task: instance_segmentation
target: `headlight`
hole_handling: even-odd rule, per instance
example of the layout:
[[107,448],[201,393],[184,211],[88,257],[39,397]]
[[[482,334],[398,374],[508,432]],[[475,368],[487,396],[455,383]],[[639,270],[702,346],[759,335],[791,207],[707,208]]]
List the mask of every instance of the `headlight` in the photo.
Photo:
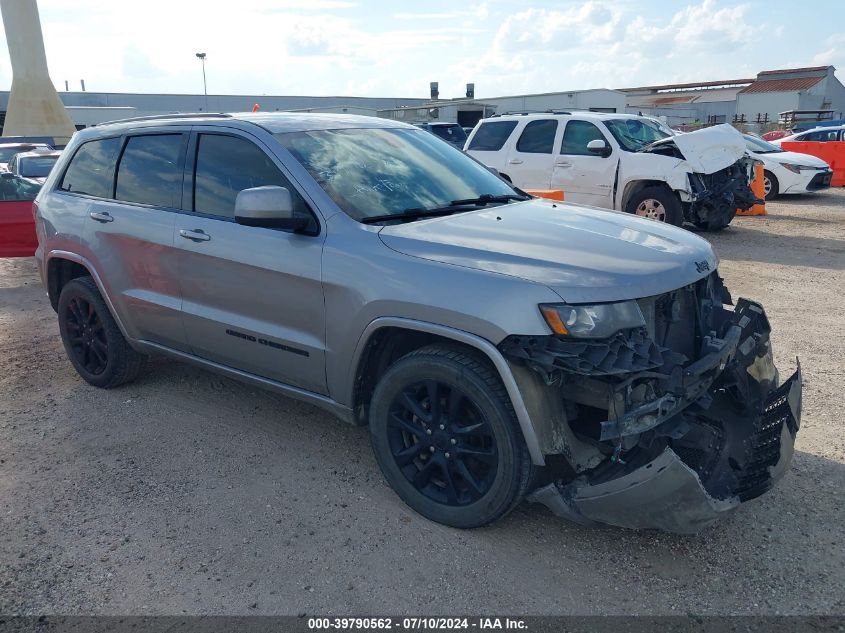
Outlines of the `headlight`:
[[795,164],[781,163],[781,166],[794,173],[800,174],[802,170],[816,170],[817,168],[815,167],[799,165]]
[[645,321],[638,304],[634,301],[624,301],[624,302],[589,305],[545,304],[539,306],[542,313],[547,323],[554,333],[563,336],[578,338],[600,339],[609,337],[621,330],[645,326]]

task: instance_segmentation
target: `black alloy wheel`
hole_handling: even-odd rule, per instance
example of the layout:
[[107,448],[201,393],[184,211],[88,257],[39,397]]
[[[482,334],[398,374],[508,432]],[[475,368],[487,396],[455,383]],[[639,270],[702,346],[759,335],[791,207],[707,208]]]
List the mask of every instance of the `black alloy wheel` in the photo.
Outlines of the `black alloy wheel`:
[[139,373],[144,357],[128,344],[92,278],[87,276],[73,279],[65,284],[60,293],[57,308],[60,334],[69,360],[82,378],[92,385],[103,388],[111,388],[133,380]]
[[399,393],[391,405],[388,429],[390,449],[397,466],[416,490],[433,501],[450,506],[460,506],[475,502],[489,491],[498,467],[498,454],[494,433],[489,423],[459,387],[434,380],[414,383]]
[[469,349],[434,344],[411,352],[393,363],[382,375],[372,395],[369,410],[370,437],[376,459],[388,483],[405,503],[426,518],[454,527],[473,528],[488,524],[505,515],[520,502],[528,490],[535,471],[512,404],[498,373],[484,355]]
[[68,341],[70,349],[76,360],[86,371],[93,375],[100,375],[107,369],[109,348],[104,326],[93,304],[82,297],[74,297],[66,304],[64,317],[68,334]]

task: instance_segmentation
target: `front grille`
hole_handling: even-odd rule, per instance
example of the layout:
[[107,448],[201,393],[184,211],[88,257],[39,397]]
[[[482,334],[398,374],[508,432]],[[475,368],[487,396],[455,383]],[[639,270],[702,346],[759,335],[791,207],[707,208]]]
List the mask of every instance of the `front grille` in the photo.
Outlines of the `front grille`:
[[821,172],[815,175],[807,185],[807,190],[815,190],[830,187],[832,178],[832,172],[827,171],[825,172]]
[[768,489],[772,484],[770,469],[777,464],[781,453],[781,433],[785,424],[794,435],[798,429],[798,421],[794,416],[789,403],[789,395],[792,383],[788,381],[769,396],[761,414],[756,420],[754,432],[750,439],[746,463],[739,478],[735,492],[742,501],[757,497]]

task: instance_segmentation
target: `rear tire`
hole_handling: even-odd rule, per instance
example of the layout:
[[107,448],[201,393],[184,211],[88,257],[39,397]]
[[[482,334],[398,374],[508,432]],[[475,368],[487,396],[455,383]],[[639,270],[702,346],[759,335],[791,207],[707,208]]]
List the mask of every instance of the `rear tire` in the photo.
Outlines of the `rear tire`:
[[779,195],[779,183],[776,177],[769,170],[764,170],[764,197],[766,201],[772,200]]
[[144,357],[129,346],[118,327],[92,278],[87,276],[71,280],[62,289],[58,303],[58,313],[60,334],[69,359],[80,376],[91,385],[107,389],[132,381],[139,373]]
[[387,481],[402,500],[418,513],[436,522],[459,528],[479,527],[499,519],[515,507],[527,492],[534,469],[507,392],[495,371],[479,358],[462,350],[433,345],[409,353],[388,368],[375,389],[370,407],[369,426],[375,457]]
[[625,212],[678,226],[682,226],[684,219],[681,203],[676,194],[664,187],[658,186],[648,186],[638,191],[627,201]]

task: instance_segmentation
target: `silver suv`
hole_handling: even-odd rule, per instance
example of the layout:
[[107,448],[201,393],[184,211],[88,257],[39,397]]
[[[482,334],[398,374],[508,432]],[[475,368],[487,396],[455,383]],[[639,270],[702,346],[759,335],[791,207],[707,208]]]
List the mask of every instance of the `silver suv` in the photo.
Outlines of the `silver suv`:
[[687,532],[698,530],[743,501],[761,495],[788,469],[800,415],[800,373],[780,384],[772,361],[767,318],[758,303],[740,299],[732,309],[709,242],[681,229],[629,215],[529,198],[473,159],[422,129],[391,121],[350,115],[257,114],[181,116],[115,122],[76,133],[37,198],[38,262],[70,361],[85,381],[109,389],[136,378],[145,355],[163,354],[318,405],[351,423],[368,425],[376,458],[388,482],[405,502],[427,518],[464,529],[497,520],[527,496],[573,521]]

